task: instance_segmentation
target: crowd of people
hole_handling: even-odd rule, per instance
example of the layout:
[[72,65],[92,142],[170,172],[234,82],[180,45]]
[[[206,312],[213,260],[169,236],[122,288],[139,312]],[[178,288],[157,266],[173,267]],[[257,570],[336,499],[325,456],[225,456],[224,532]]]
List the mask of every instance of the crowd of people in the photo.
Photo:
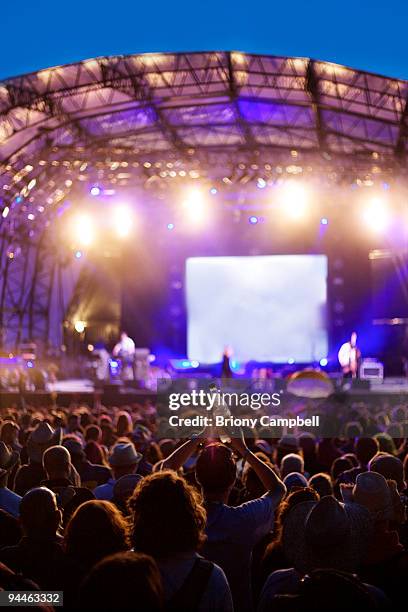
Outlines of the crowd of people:
[[[287,434],[277,438],[263,438],[258,430],[244,431],[227,442],[201,433],[186,440],[159,437],[156,407],[148,403],[120,408],[75,406],[68,408],[10,408],[2,410],[0,430],[0,589],[10,591],[63,591],[65,610],[114,610],[192,612],[342,611],[353,606],[365,610],[401,610],[405,600],[405,580],[408,576],[408,525],[407,521],[408,443],[403,434],[408,418],[407,406],[398,406],[394,411],[394,424],[384,424],[382,432],[368,437],[356,416],[345,437],[319,439],[311,433]],[[38,602],[37,607],[48,610],[51,604]]]

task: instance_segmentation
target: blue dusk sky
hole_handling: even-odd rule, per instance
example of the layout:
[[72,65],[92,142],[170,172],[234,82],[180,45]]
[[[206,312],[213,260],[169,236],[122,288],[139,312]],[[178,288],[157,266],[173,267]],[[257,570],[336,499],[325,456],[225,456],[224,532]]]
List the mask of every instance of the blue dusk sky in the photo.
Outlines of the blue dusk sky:
[[102,0],[72,0],[68,2],[41,0],[33,1],[23,0],[19,2],[5,2],[1,9],[0,64],[0,79],[48,67],[102,55],[173,51],[234,50],[265,54],[302,56],[331,61],[390,76],[408,78],[408,55],[406,47],[408,12],[408,2],[401,0],[388,2],[351,0],[329,2],[320,0],[295,0],[287,2],[270,0],[243,1],[209,0],[195,2],[191,0],[163,1],[122,0],[117,2]]

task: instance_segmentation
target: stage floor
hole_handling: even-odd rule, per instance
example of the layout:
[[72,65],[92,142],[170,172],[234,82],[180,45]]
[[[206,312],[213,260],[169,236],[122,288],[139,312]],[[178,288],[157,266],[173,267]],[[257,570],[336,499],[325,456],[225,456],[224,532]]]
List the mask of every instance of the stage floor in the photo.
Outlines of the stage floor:
[[[24,403],[34,406],[48,406],[52,405],[65,406],[85,404],[92,407],[96,405],[117,406],[122,406],[149,401],[155,402],[157,398],[157,392],[148,389],[138,388],[134,385],[120,382],[106,384],[101,387],[96,387],[90,379],[70,379],[57,382],[45,391],[29,391],[22,394],[17,391],[0,391],[0,407],[4,408],[13,406],[22,407]],[[389,398],[393,403],[408,402],[408,378],[394,378],[385,378],[383,382],[358,380],[341,382],[338,378],[336,388],[337,393],[343,393],[349,396],[352,401],[376,400],[381,401]]]
[[46,391],[28,391],[22,394],[17,391],[0,391],[0,407],[5,408],[14,406],[21,407],[26,404],[39,407],[55,405],[63,407],[67,407],[73,404],[78,405],[85,404],[92,407],[96,405],[116,406],[123,406],[138,403],[143,403],[148,400],[155,402],[157,393],[148,389],[134,388],[120,384],[107,384],[102,387],[95,387],[92,381],[85,379],[70,379],[56,382]]

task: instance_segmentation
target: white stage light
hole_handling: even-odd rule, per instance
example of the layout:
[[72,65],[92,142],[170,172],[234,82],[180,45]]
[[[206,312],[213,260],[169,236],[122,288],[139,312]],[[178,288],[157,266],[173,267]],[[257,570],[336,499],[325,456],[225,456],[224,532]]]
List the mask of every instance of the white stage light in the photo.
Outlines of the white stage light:
[[123,205],[121,206],[116,206],[113,211],[113,222],[116,234],[121,238],[125,238],[129,236],[132,230],[134,222],[134,217],[129,206]]
[[291,219],[296,220],[300,220],[306,216],[308,210],[310,199],[309,189],[304,184],[297,181],[287,181],[281,188],[280,199],[284,213]]
[[186,215],[186,219],[193,225],[201,225],[205,222],[206,216],[206,201],[204,195],[200,189],[196,188],[192,188],[186,195],[183,203],[184,211]]
[[78,333],[83,333],[85,330],[86,326],[86,322],[81,320],[76,320],[74,324],[75,331]]
[[84,246],[89,246],[93,243],[95,236],[93,220],[89,215],[85,214],[78,214],[73,220],[73,227],[72,229],[74,238],[79,245]]
[[362,215],[363,221],[367,227],[376,233],[380,233],[386,231],[390,224],[390,213],[388,209],[386,201],[380,197],[373,197],[364,207]]

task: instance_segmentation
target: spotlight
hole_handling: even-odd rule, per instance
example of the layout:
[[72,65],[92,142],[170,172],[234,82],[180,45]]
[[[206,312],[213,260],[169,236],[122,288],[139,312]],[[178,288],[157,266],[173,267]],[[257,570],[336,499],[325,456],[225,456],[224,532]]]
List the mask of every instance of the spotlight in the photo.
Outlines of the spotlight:
[[321,364],[319,365],[323,367],[327,366],[328,362],[327,358],[322,358],[319,363]]
[[119,371],[119,363],[118,361],[114,359],[110,359],[109,362],[109,367],[110,373],[113,377],[114,376],[118,375]]
[[328,224],[328,219],[324,217],[320,220],[321,225],[327,226]]
[[210,189],[211,196],[212,195],[216,195],[218,192],[216,188],[214,187]]
[[261,189],[265,188],[267,183],[266,182],[263,178],[258,178],[257,181],[257,186],[260,190]]
[[170,231],[174,229],[175,225],[172,223],[168,223],[167,225],[167,229]]
[[79,250],[75,252],[75,257],[76,259],[80,259],[82,256],[82,252]]
[[91,245],[94,240],[94,229],[92,219],[88,215],[84,214],[79,214],[74,218],[73,223],[73,233],[78,243],[82,246],[87,246]]
[[90,194],[93,196],[97,196],[100,195],[101,191],[101,189],[97,186],[93,186],[90,190]]
[[133,216],[131,211],[129,207],[124,205],[115,207],[113,211],[113,222],[116,234],[121,238],[127,238],[131,232],[133,225]]
[[184,201],[184,209],[188,220],[191,224],[196,225],[202,225],[205,220],[206,214],[206,204],[204,196],[202,192],[198,188],[194,188],[189,191]]
[[5,206],[2,212],[2,216],[3,218],[7,218],[8,215],[10,211],[10,208],[7,206]]
[[82,320],[76,320],[74,323],[74,327],[76,332],[80,334],[84,332],[86,327],[86,322]]
[[259,220],[257,216],[250,216],[249,219],[249,223],[252,224],[257,224]]
[[379,197],[373,197],[366,205],[362,214],[363,221],[373,232],[378,233],[386,231],[390,224],[390,214],[386,204],[385,200]]
[[293,220],[299,220],[305,217],[307,212],[310,196],[308,189],[304,184],[296,181],[288,181],[282,186],[281,195],[281,200],[284,212]]

